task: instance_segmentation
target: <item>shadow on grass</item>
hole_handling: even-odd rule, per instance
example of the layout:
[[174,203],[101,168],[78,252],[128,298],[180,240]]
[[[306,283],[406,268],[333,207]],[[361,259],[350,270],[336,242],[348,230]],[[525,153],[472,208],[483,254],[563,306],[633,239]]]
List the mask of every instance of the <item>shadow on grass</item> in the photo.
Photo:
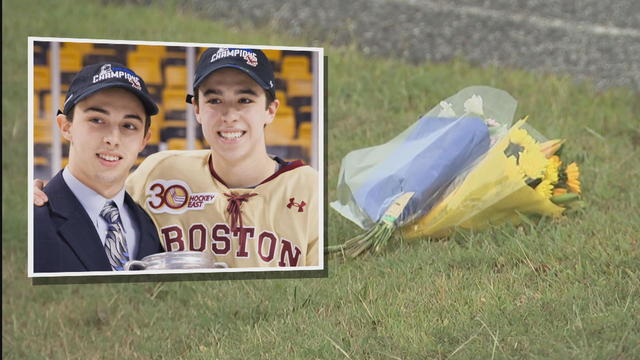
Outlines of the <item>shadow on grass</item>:
[[49,278],[32,278],[32,285],[58,285],[81,284],[108,283],[130,283],[153,282],[170,282],[193,281],[211,281],[244,280],[279,279],[324,278],[328,277],[328,269],[326,265],[327,260],[325,256],[325,266],[323,270],[306,270],[275,272],[249,272],[219,273],[171,274],[135,274],[127,276],[110,275],[98,276],[53,277]]

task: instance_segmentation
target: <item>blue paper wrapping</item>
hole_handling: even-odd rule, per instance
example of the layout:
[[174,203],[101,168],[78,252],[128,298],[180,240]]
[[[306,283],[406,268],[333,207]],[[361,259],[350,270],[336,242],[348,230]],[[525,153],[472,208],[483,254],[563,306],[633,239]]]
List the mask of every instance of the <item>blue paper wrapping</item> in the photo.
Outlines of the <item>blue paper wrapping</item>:
[[368,180],[352,194],[356,203],[374,223],[378,221],[397,196],[406,192],[416,192],[399,218],[402,223],[425,213],[434,205],[450,183],[459,175],[470,167],[477,159],[488,151],[490,146],[489,132],[483,120],[477,117],[450,118],[423,116],[403,142],[393,150],[385,160],[367,172]]

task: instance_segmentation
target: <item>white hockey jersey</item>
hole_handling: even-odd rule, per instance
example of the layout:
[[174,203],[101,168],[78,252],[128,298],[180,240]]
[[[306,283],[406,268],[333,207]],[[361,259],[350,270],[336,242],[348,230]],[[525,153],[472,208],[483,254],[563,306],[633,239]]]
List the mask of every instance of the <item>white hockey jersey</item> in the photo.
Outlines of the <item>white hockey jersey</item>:
[[288,163],[271,176],[254,188],[228,188],[215,172],[210,160],[212,153],[208,150],[164,151],[149,156],[127,179],[127,190],[132,197],[150,215],[158,229],[161,242],[167,251],[211,251],[218,261],[227,263],[228,267],[277,267],[318,265],[320,254],[318,216],[319,208],[318,189],[318,175],[315,170],[299,161]]

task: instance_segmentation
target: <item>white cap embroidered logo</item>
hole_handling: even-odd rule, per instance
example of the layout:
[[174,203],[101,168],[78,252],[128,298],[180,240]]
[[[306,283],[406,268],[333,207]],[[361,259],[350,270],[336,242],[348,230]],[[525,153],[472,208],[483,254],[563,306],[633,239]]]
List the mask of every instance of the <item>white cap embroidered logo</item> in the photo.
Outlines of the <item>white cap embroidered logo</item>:
[[94,75],[93,79],[93,83],[113,78],[120,78],[124,77],[130,82],[131,86],[140,91],[142,91],[142,89],[139,77],[135,75],[132,71],[126,68],[119,67],[113,68],[111,64],[102,65],[98,74]]
[[255,67],[258,65],[258,61],[257,56],[253,53],[247,53],[244,57],[248,65]]
[[244,59],[249,66],[256,67],[258,64],[258,59],[255,53],[251,51],[240,49],[219,48],[216,53],[211,56],[210,62],[214,62],[221,59],[229,57],[240,57]]
[[100,69],[100,71],[99,76],[104,77],[102,76],[107,76],[107,73],[112,73],[111,64],[104,64]]

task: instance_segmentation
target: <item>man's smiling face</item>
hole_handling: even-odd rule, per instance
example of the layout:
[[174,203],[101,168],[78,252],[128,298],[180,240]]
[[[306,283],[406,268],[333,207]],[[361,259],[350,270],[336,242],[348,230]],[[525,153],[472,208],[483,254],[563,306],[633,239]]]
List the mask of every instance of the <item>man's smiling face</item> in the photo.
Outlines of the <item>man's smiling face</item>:
[[257,153],[261,154],[265,152],[264,126],[272,122],[278,107],[277,99],[267,106],[266,92],[257,83],[242,71],[232,68],[222,68],[210,74],[199,86],[198,102],[195,107],[196,118],[202,126],[204,135],[210,146],[215,157],[221,158],[227,161],[236,161],[250,158]]
[[131,168],[134,164],[140,151],[144,148],[149,138],[149,133],[145,134],[144,127],[146,119],[146,114],[142,102],[135,95],[128,91],[120,88],[109,88],[98,92],[82,100],[74,107],[72,121],[63,115],[59,115],[57,120],[64,137],[70,141],[69,169],[73,175],[90,188],[106,197],[110,197],[122,188]]

